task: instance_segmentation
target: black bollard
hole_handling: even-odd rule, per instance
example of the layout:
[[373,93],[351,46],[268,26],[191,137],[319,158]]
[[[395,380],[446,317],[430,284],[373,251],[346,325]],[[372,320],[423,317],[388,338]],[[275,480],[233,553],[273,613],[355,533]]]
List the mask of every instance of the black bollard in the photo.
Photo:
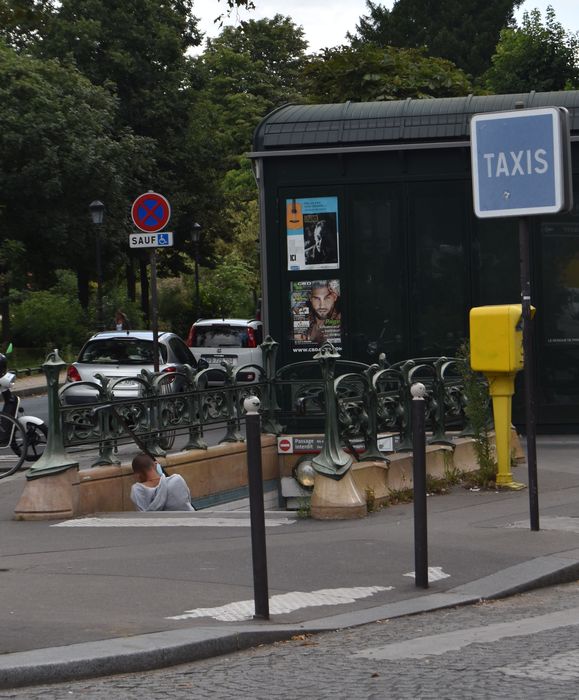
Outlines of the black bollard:
[[424,398],[426,391],[424,385],[420,383],[416,383],[411,386],[412,400],[413,459],[413,484],[415,567],[415,583],[417,587],[428,588],[428,553],[427,530],[426,461],[425,418],[425,403]]
[[258,411],[260,404],[258,397],[251,396],[244,400],[244,407],[246,411],[246,433],[251,530],[255,613],[254,618],[269,619],[269,605],[266,546],[264,504],[262,471],[261,448],[261,420]]

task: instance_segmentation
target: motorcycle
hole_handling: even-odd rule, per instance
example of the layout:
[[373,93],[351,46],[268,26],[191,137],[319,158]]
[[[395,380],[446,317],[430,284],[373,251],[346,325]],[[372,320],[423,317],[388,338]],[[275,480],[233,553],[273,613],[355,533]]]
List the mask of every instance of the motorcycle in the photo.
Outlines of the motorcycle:
[[[3,401],[3,406],[0,412],[0,478],[15,472],[25,462],[35,462],[43,453],[47,442],[48,428],[42,419],[29,415],[24,415],[24,410],[21,406],[20,397],[13,393],[16,374],[7,370],[7,361],[6,356],[0,353],[0,391]],[[6,457],[2,448],[11,450],[18,459]],[[9,463],[8,467],[5,463]]]

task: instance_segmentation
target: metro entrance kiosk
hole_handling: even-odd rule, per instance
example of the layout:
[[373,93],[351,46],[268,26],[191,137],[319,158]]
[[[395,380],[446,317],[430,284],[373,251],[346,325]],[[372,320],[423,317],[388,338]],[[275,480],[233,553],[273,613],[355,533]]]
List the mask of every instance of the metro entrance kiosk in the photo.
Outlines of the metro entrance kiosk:
[[161,231],[167,224],[171,215],[171,208],[169,202],[164,196],[152,191],[150,191],[139,196],[133,203],[131,209],[131,215],[133,223],[140,231],[129,235],[129,248],[150,248],[151,280],[151,317],[153,336],[154,372],[159,372],[158,321],[157,276],[156,253],[157,247],[169,247],[173,245],[173,232]]
[[535,421],[535,400],[532,369],[533,353],[531,296],[528,216],[560,213],[572,209],[572,185],[569,116],[565,108],[523,109],[519,110],[475,115],[471,121],[471,160],[475,216],[480,218],[519,217],[519,239],[521,263],[521,290],[522,304],[474,308],[470,312],[471,368],[487,375],[493,403],[498,463],[497,483],[512,488],[523,487],[513,482],[510,470],[511,399],[514,392],[514,376],[523,366],[525,373],[525,401],[531,530],[539,530]]

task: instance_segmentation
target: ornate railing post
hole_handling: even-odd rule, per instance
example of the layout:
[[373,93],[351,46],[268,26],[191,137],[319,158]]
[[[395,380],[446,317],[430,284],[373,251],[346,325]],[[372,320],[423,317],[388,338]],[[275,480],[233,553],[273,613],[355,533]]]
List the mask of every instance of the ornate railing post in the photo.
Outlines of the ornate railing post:
[[144,380],[143,388],[144,398],[148,399],[147,404],[148,434],[143,442],[147,447],[150,454],[157,457],[166,457],[166,453],[161,447],[159,442],[160,438],[160,422],[158,412],[158,407],[155,401],[149,400],[159,397],[154,385],[155,374],[143,368],[141,375]]
[[446,433],[446,392],[444,372],[446,368],[453,360],[444,356],[437,359],[433,364],[435,371],[435,376],[432,388],[432,395],[434,402],[433,410],[431,415],[432,427],[432,437],[428,440],[428,444],[440,444],[453,446],[454,444],[449,438]]
[[366,401],[368,421],[364,436],[366,447],[365,451],[360,456],[360,460],[365,461],[380,460],[389,463],[389,460],[380,452],[378,444],[378,401],[377,390],[373,381],[374,375],[382,368],[377,364],[373,364],[365,370],[363,373],[367,381],[367,388]]
[[408,360],[399,367],[400,378],[401,382],[399,396],[398,418],[400,433],[400,440],[397,451],[411,451],[413,447],[412,438],[412,424],[411,411],[412,401],[410,375],[411,370],[414,368],[416,363],[412,360]]
[[[109,406],[104,406],[98,411],[99,453],[98,459],[91,466],[93,467],[120,464],[120,460],[114,458],[114,443],[115,431],[112,424],[115,420],[114,413]],[[109,386],[112,380],[100,374],[95,375],[101,384],[102,388],[99,394],[99,400],[111,403],[114,399],[114,395]]]
[[188,427],[189,436],[188,441],[184,448],[185,450],[198,449],[206,450],[208,446],[203,439],[200,391],[195,380],[196,372],[189,367],[185,367],[185,371],[189,381],[188,405],[189,421],[189,429]]
[[227,413],[226,434],[218,443],[239,442],[243,442],[244,438],[239,429],[239,414],[240,408],[237,404],[237,399],[236,386],[234,380],[234,370],[232,365],[227,362],[223,362],[226,374],[224,387]]
[[278,435],[282,432],[282,427],[277,420],[275,412],[281,410],[278,404],[275,385],[276,357],[279,344],[269,336],[267,336],[261,346],[263,360],[262,361],[265,374],[265,387],[263,393],[261,405],[262,417],[262,432]]
[[47,380],[48,396],[48,435],[47,444],[43,454],[25,476],[28,480],[63,472],[71,468],[78,468],[78,462],[73,460],[65,453],[62,426],[59,410],[59,399],[58,395],[60,371],[67,365],[60,357],[56,348],[48,356],[42,367]]
[[312,461],[315,469],[320,473],[338,480],[342,478],[351,466],[353,458],[343,450],[340,444],[336,404],[336,396],[334,388],[335,365],[340,356],[330,342],[324,342],[319,351],[314,357],[320,363],[324,385],[324,391],[326,412],[325,416],[324,445],[321,453],[315,456]]

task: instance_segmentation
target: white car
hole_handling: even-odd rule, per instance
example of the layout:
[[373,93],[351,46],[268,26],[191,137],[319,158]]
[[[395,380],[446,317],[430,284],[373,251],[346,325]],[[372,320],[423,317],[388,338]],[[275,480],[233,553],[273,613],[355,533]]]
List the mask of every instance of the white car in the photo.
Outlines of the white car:
[[[262,368],[263,362],[260,346],[263,341],[262,322],[254,320],[240,319],[203,319],[196,322],[192,325],[186,342],[197,361],[205,360],[210,367],[214,365],[219,366],[224,362],[230,363],[234,368],[250,365],[256,365]],[[237,375],[237,380],[243,382],[252,382],[258,379],[258,372],[249,369]],[[224,375],[216,372],[208,377],[211,383],[216,382]]]

